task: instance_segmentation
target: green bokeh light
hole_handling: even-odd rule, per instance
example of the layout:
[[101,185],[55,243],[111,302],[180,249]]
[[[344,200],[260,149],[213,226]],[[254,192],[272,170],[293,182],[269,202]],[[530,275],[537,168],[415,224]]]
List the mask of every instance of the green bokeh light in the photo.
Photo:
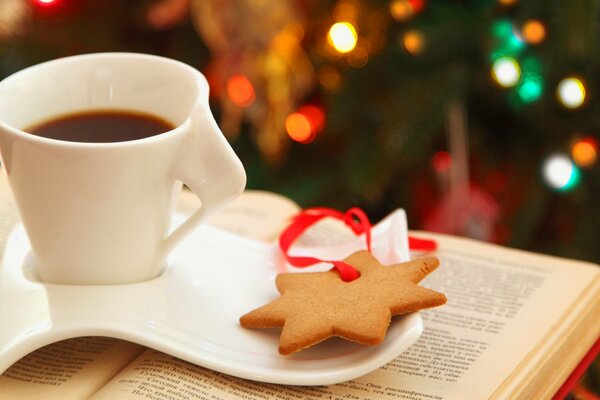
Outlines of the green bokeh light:
[[519,99],[525,103],[531,103],[536,101],[540,98],[543,93],[543,80],[541,76],[537,74],[528,74],[523,76],[521,81],[517,87],[517,92]]
[[511,34],[511,35],[505,39],[502,45],[507,51],[512,53],[513,54],[517,54],[521,52],[525,47],[525,43],[520,39],[512,33]]
[[499,39],[504,39],[509,36],[513,34],[512,27],[512,23],[507,19],[501,19],[496,21],[492,25],[492,32],[495,37]]
[[514,34],[512,21],[503,19],[495,21],[492,25],[492,34],[495,39],[495,47],[490,55],[491,62],[494,62],[500,58],[509,56],[514,57],[518,55],[526,48],[526,44],[521,39]]
[[570,177],[568,181],[565,185],[558,189],[560,191],[569,191],[573,189],[578,186],[581,180],[581,174],[580,170],[577,166],[573,165]]

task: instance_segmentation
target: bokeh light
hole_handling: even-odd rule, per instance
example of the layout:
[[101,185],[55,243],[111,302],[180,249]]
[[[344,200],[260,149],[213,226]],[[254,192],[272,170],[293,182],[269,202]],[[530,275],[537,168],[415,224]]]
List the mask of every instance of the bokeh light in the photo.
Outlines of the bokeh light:
[[557,87],[557,96],[561,104],[567,108],[573,109],[581,106],[584,102],[586,98],[586,89],[582,80],[575,77],[569,77],[561,80]]
[[325,112],[322,106],[314,104],[306,104],[299,108],[296,112],[292,113],[286,118],[285,125],[286,132],[290,138],[298,142],[306,144],[312,142],[316,137],[317,133],[321,132],[325,126],[326,118]]
[[405,33],[402,38],[402,42],[404,47],[408,53],[414,56],[419,54],[423,52],[425,47],[425,37],[420,31],[416,30],[412,30]]
[[232,76],[228,81],[227,84],[227,91],[228,95],[232,102],[241,107],[246,107],[253,103],[255,96],[255,92],[252,84],[248,78],[245,75],[240,74]]
[[395,20],[402,22],[407,20],[411,18],[414,13],[413,9],[408,0],[395,0],[390,3],[390,13]]
[[451,155],[446,151],[439,151],[434,154],[432,159],[432,163],[435,170],[439,172],[447,171],[451,168],[453,161]]
[[540,21],[536,20],[528,20],[523,24],[521,32],[523,39],[526,43],[533,44],[539,44],[545,39],[546,35],[546,29],[544,25]]
[[58,2],[58,0],[35,0],[36,3],[43,6],[48,6]]
[[552,188],[561,191],[572,189],[579,183],[580,176],[580,172],[570,159],[566,155],[560,154],[551,154],[545,161],[542,168],[543,177],[546,183]]
[[390,13],[395,20],[402,22],[409,20],[412,16],[422,11],[425,6],[425,0],[393,0],[390,4]]
[[305,116],[311,124],[311,127],[315,134],[321,132],[325,126],[326,118],[325,112],[320,106],[314,105],[304,105],[298,109],[298,113],[299,113]]
[[358,36],[356,30],[352,24],[348,22],[338,22],[331,26],[328,35],[328,40],[329,42],[335,50],[343,54],[347,53],[353,50],[357,44],[357,40]]
[[426,1],[424,0],[409,0],[409,2],[411,5],[415,13],[420,13],[424,9],[426,5]]
[[310,121],[307,116],[299,112],[296,112],[291,114],[286,118],[285,123],[285,128],[290,138],[298,142],[303,143],[308,143],[314,140],[315,132]]
[[531,103],[536,101],[540,98],[543,93],[543,81],[542,77],[536,74],[526,74],[521,80],[517,88],[517,94],[520,100],[524,103]]
[[492,34],[495,38],[496,46],[491,54],[492,62],[501,57],[510,56],[514,57],[520,54],[526,47],[525,42],[518,36],[512,21],[507,19],[499,19],[494,22],[491,27]]
[[572,146],[571,153],[573,159],[577,165],[582,168],[588,168],[592,166],[596,163],[598,155],[598,148],[597,143],[595,139],[591,137],[588,137],[583,139],[579,140]]
[[502,57],[495,61],[492,66],[492,76],[500,86],[508,88],[514,86],[519,80],[521,76],[521,69],[517,61],[510,57]]
[[513,35],[513,31],[512,24],[509,20],[505,19],[499,19],[493,23],[491,27],[493,35],[498,39],[504,39]]

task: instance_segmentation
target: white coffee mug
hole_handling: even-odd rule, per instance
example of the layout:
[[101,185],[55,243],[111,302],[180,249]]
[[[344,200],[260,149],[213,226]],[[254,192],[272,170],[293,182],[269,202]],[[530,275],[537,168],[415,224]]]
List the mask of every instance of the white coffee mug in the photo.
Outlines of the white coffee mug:
[[[158,276],[163,269],[167,255],[177,242],[201,222],[244,190],[246,178],[242,164],[218,128],[208,106],[208,85],[203,75],[193,68],[177,61],[150,55],[127,53],[100,53],[62,58],[21,70],[0,82],[0,152],[22,221],[31,243],[35,270],[43,282],[69,284],[118,284],[144,281]],[[73,113],[94,110],[129,110],[152,114],[177,126],[171,131],[137,140],[107,143],[91,143],[55,140],[26,133],[24,129],[38,123]],[[201,200],[201,207],[169,235],[172,210],[183,181]]]

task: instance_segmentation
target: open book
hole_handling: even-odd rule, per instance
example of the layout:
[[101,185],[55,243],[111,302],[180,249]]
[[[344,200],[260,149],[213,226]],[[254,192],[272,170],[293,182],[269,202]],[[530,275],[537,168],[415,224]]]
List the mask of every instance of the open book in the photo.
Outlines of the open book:
[[[283,386],[253,382],[224,375],[139,345],[111,338],[89,337],[71,339],[49,345],[26,356],[0,376],[0,400],[31,399],[92,399],[97,400],[152,399],[159,400],[220,399],[395,399],[432,400],[507,398],[540,399],[551,398],[573,369],[600,335],[600,267],[593,264],[519,251],[466,239],[422,232],[412,232],[417,236],[435,239],[440,244],[436,254],[442,266],[421,284],[446,294],[449,302],[445,306],[421,312],[425,328],[418,342],[395,359],[376,371],[357,379],[328,387]],[[216,226],[256,240],[273,241],[299,207],[288,199],[271,193],[248,191],[209,222]],[[0,245],[2,249],[11,229],[18,221],[6,183],[3,179],[0,183]],[[338,239],[349,233],[329,220],[308,232],[305,241],[319,243]],[[194,209],[193,196],[183,193],[180,211]]]

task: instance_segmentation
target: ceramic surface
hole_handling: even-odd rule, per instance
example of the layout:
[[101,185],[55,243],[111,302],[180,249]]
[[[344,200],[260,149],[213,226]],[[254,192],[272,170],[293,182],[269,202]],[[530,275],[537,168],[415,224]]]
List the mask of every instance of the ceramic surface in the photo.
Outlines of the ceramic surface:
[[[208,85],[201,73],[185,64],[162,57],[130,53],[102,53],[81,55],[54,60],[19,71],[0,82],[0,150],[4,167],[24,226],[27,231],[40,275],[45,282],[77,284],[118,284],[144,281],[160,275],[167,255],[179,240],[205,219],[241,193],[245,185],[246,176],[242,165],[215,122],[208,105]],[[106,143],[71,142],[41,137],[24,132],[28,127],[53,118],[88,110],[128,110],[153,114],[177,126],[171,131],[137,140]],[[171,212],[182,181],[200,198],[202,206],[172,235],[165,238],[171,219]]]
[[[238,320],[244,313],[277,297],[274,281],[276,274],[289,269],[275,245],[254,241],[206,226],[199,227],[177,247],[170,258],[170,265],[160,277],[146,282],[133,284],[85,286],[46,284],[39,282],[30,263],[30,246],[23,227],[19,224],[8,239],[0,272],[0,373],[28,353],[49,343],[72,337],[93,335],[114,337],[142,344],[205,367],[239,377],[272,383],[302,385],[320,385],[331,384],[355,378],[374,370],[397,356],[416,341],[423,329],[419,313],[394,318],[384,342],[378,346],[363,346],[336,339],[331,339],[293,356],[284,357],[277,353],[279,330],[250,330],[239,327]],[[373,228],[373,253],[385,264],[408,260],[405,213],[399,209]],[[318,249],[320,255],[341,259],[354,249],[364,248],[364,238],[358,238],[345,245]],[[293,252],[300,254],[310,250],[296,248]],[[315,268],[326,269],[330,267],[321,265]]]

